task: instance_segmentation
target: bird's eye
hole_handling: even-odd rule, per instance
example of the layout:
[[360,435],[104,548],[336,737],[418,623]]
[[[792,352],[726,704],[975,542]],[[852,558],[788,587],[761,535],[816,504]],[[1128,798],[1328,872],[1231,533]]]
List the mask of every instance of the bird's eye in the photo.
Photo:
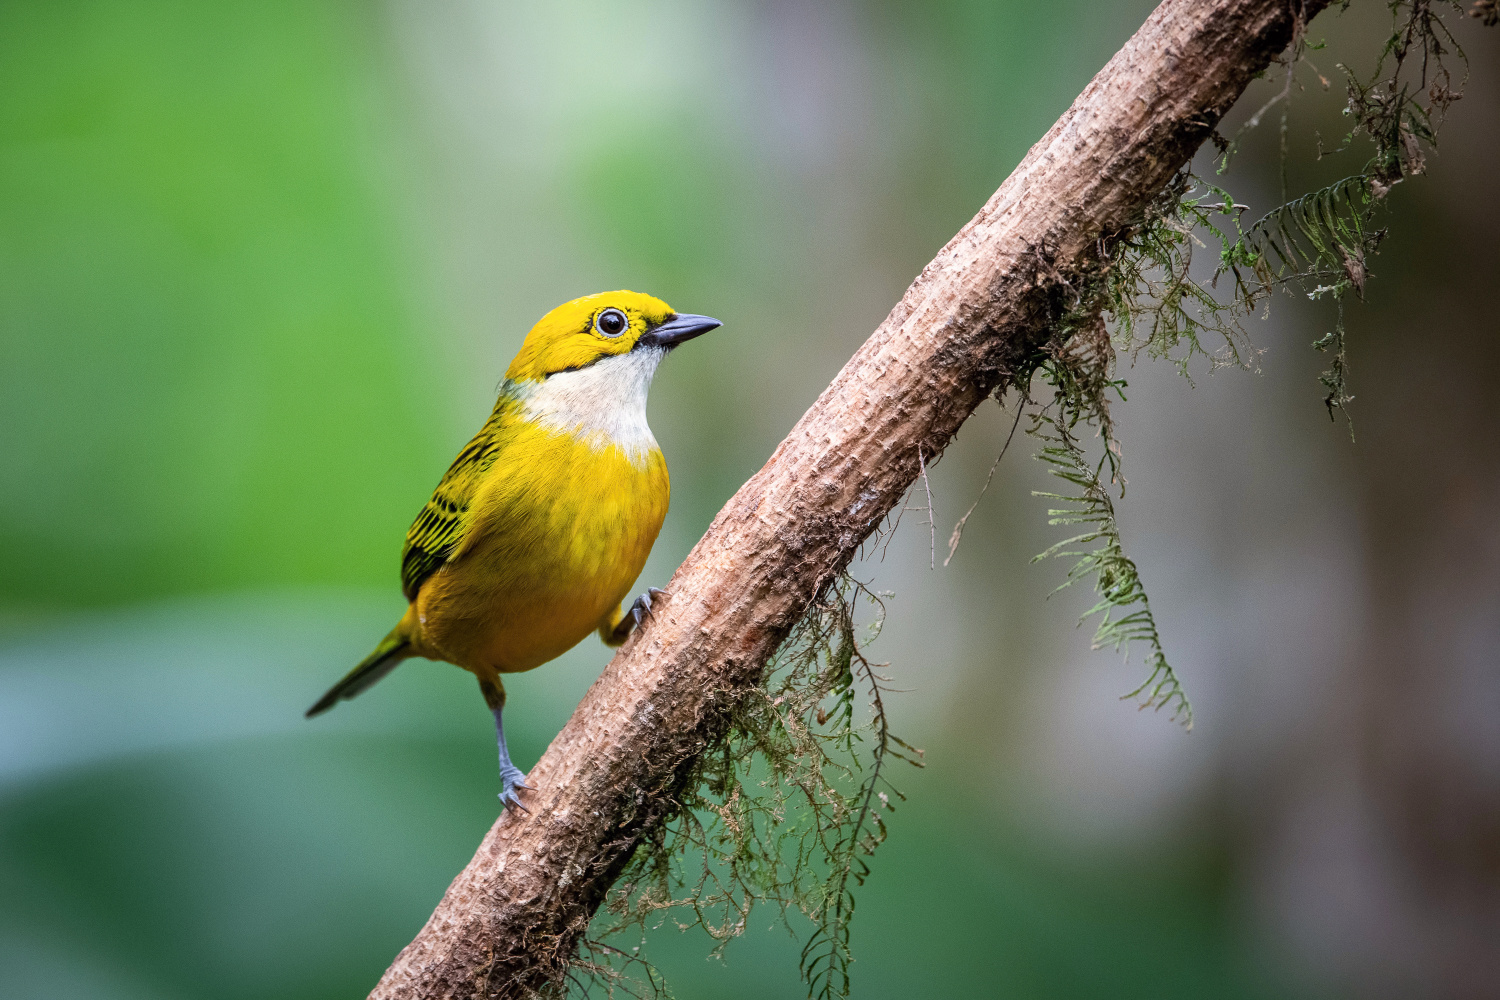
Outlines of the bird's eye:
[[627,318],[620,310],[613,308],[608,308],[599,313],[595,322],[596,329],[606,337],[618,337],[628,328],[629,322]]

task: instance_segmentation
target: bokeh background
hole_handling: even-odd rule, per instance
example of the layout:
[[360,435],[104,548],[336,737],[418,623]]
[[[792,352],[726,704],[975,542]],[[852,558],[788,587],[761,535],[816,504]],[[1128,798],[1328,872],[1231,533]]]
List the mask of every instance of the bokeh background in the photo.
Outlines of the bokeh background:
[[[0,995],[19,998],[360,997],[419,926],[497,813],[491,722],[467,674],[416,661],[354,703],[310,724],[300,711],[373,644],[402,609],[396,572],[402,532],[452,456],[487,414],[498,378],[532,321],[557,302],[602,288],[637,287],[726,324],[671,358],[658,376],[650,414],[674,474],[673,509],[641,583],[659,584],[903,291],[1151,9],[1145,0],[758,3],[445,0],[69,3],[0,4]],[[1018,438],[948,568],[928,561],[981,486],[1010,420],[988,404],[932,473],[936,528],[915,511],[859,576],[896,594],[876,655],[891,662],[897,729],[927,750],[928,768],[896,777],[909,796],[860,896],[854,935],[858,997],[1500,997],[1500,530],[1496,526],[1500,356],[1495,300],[1500,45],[1467,19],[1456,25],[1473,70],[1427,178],[1396,188],[1367,303],[1350,313],[1356,439],[1325,416],[1311,347],[1331,316],[1287,296],[1252,328],[1262,370],[1195,377],[1141,361],[1118,413],[1130,484],[1121,523],[1198,716],[1192,733],[1117,699],[1140,675],[1072,627],[1088,594],[1047,595],[1065,568],[1028,561],[1059,536],[1045,525],[1044,472]],[[653,931],[646,947],[680,998],[796,996],[796,944],[767,912],[716,962],[700,932]],[[1360,153],[1314,159],[1342,131],[1339,60],[1366,70],[1389,22],[1382,3],[1316,21],[1317,66],[1335,85],[1298,94],[1287,134],[1294,191],[1356,171]],[[512,747],[524,767],[540,756],[608,655],[592,641],[510,685]],[[1258,213],[1277,201],[1275,114],[1246,144],[1226,183]],[[1263,82],[1234,120],[1274,90]]]

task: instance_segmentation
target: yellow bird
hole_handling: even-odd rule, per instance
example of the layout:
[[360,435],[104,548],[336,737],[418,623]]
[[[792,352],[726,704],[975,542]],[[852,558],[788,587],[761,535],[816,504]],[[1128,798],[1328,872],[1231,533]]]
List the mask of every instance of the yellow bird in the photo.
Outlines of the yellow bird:
[[501,717],[505,696],[500,674],[530,670],[564,653],[594,630],[608,646],[621,645],[650,609],[654,588],[637,598],[627,614],[623,602],[649,554],[667,512],[670,490],[665,460],[646,422],[647,394],[657,366],[674,347],[722,325],[707,316],[675,313],[665,302],[645,294],[619,290],[580,298],[553,309],[532,328],[508,370],[491,417],[455,460],[408,531],[402,557],[402,584],[410,607],[377,648],[307,711],[310,718],[368,689],[410,656],[445,661],[474,673],[496,724],[503,804],[519,806],[525,775],[509,758]]

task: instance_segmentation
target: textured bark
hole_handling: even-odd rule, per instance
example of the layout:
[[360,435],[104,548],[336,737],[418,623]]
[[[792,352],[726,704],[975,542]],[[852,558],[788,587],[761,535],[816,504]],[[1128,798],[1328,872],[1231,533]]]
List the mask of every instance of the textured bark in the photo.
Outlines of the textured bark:
[[668,585],[672,596],[615,657],[530,774],[529,814],[502,814],[415,940],[402,951],[370,996],[377,998],[521,997],[557,979],[609,887],[647,830],[662,821],[697,756],[724,731],[727,708],[761,678],[765,662],[814,597],[833,580],[918,476],[920,455],[937,456],[970,413],[1043,343],[1072,278],[1084,274],[1104,239],[1133,223],[1194,153],[1250,81],[1289,45],[1296,24],[1326,6],[1324,0],[1166,0],[1098,75],[980,211],[927,266],[886,319],[807,412],[765,465],[727,504]]

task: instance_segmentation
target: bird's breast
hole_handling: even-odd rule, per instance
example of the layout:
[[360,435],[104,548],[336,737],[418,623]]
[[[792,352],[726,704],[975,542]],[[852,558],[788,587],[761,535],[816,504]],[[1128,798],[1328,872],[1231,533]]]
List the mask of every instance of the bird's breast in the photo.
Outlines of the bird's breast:
[[666,515],[670,489],[665,462],[653,439],[650,449],[628,449],[592,434],[562,433],[529,421],[514,434],[476,491],[472,526],[451,562],[424,585],[419,600],[424,630],[449,659],[471,669],[526,670],[554,657],[586,637],[621,602],[640,573]]

